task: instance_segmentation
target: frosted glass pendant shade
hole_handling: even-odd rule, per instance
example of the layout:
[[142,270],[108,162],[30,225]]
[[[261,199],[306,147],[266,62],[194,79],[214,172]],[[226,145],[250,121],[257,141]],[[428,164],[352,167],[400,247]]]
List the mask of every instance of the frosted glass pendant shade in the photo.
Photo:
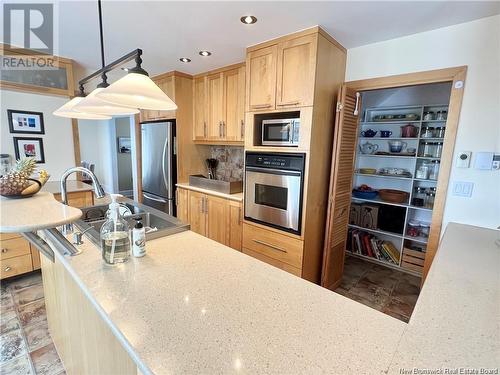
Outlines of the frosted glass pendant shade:
[[177,109],[177,105],[146,75],[135,73],[128,73],[127,75],[112,84],[108,87],[96,94],[96,97],[112,104],[142,109],[155,110],[173,110]]
[[80,102],[74,106],[74,110],[79,112],[92,113],[102,115],[114,115],[121,116],[132,115],[140,112],[137,108],[125,107],[117,106],[98,98],[96,95],[100,92],[104,90],[104,88],[96,88]]
[[93,113],[78,112],[73,108],[82,101],[85,97],[75,97],[68,102],[52,113],[56,116],[60,117],[80,119],[99,120],[106,120],[111,119],[111,116],[95,114]]

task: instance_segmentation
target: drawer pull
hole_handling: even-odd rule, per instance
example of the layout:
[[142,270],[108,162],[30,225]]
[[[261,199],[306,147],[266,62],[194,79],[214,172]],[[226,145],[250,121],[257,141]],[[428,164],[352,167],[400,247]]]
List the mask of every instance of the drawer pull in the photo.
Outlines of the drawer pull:
[[252,240],[257,243],[274,249],[282,252],[286,253],[288,252],[284,249],[271,244],[265,242],[260,240],[254,239]]
[[296,105],[300,104],[300,101],[293,101],[289,102],[286,102],[278,103],[278,106],[287,106]]
[[257,105],[251,105],[251,108],[254,109],[261,109],[268,108],[272,106],[271,104],[261,104]]
[[7,253],[8,251],[8,249],[6,248],[2,248],[1,251],[3,253]]
[[4,271],[7,272],[8,272],[12,269],[10,268],[12,267],[9,266],[5,267]]

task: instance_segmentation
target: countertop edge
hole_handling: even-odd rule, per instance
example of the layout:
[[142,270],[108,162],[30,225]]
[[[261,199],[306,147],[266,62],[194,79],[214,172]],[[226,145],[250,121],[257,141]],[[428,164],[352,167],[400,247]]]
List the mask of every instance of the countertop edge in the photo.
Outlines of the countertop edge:
[[231,194],[221,193],[213,190],[196,187],[189,185],[189,183],[177,183],[176,185],[177,187],[208,194],[211,195],[239,202],[243,202],[244,198],[243,197],[243,193],[237,193]]

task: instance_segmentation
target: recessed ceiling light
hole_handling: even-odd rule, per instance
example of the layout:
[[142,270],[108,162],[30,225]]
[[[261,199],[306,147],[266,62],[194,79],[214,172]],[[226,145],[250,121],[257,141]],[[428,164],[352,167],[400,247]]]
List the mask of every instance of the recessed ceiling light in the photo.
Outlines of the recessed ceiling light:
[[183,57],[179,59],[181,62],[187,63],[191,62],[191,59],[184,57]]
[[202,51],[201,52],[200,50],[199,55],[206,57],[211,55],[212,53],[208,51],[204,50]]
[[257,18],[254,16],[248,15],[246,16],[242,16],[240,19],[241,22],[245,24],[253,24],[257,22]]

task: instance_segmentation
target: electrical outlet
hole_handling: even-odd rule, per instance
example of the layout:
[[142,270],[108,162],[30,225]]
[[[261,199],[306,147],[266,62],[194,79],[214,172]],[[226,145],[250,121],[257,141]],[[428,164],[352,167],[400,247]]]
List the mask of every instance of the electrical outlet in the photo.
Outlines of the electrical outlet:
[[493,158],[492,168],[495,170],[500,170],[500,154],[495,154]]
[[461,168],[469,168],[470,164],[471,156],[471,152],[469,151],[461,151],[463,152],[459,152],[457,156],[456,167]]
[[473,195],[472,194],[474,183],[470,182],[463,182],[457,181],[453,183],[453,190],[452,192],[454,196],[465,197],[469,198]]

